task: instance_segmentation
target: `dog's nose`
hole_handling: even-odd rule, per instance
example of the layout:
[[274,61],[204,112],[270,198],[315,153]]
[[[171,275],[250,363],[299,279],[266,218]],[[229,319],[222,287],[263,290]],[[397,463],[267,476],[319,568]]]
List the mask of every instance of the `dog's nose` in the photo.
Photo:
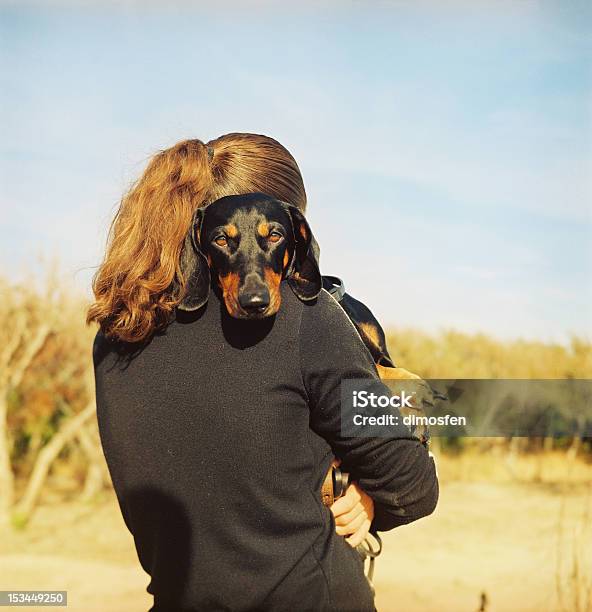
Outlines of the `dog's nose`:
[[264,312],[268,307],[270,303],[270,295],[268,289],[265,287],[256,289],[243,291],[239,296],[239,304],[248,314],[256,314]]

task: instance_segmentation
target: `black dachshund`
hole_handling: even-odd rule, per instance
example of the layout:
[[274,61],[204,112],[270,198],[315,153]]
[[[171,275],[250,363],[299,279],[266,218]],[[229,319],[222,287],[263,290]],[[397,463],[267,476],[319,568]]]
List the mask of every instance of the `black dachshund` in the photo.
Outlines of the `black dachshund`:
[[[299,209],[260,193],[241,195],[224,197],[196,212],[190,234],[184,248],[182,260],[183,271],[189,283],[186,296],[178,307],[183,310],[197,310],[206,302],[211,282],[211,274],[215,274],[214,282],[221,291],[228,313],[233,317],[243,319],[259,319],[271,316],[279,310],[281,303],[279,287],[282,280],[286,279],[298,297],[305,301],[315,299],[324,287],[339,301],[378,365],[390,368],[395,367],[387,349],[384,331],[369,309],[363,304],[344,292],[342,282],[334,277],[321,277],[318,262],[318,247],[306,220]],[[400,369],[397,378],[407,378]]]

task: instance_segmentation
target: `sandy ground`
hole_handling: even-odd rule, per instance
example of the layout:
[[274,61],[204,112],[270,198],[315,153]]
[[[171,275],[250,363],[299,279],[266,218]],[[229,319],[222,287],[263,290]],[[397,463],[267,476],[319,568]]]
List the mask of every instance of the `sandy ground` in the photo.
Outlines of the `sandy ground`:
[[[378,561],[376,573],[377,605],[380,612],[395,611],[475,611],[479,609],[481,594],[486,593],[488,611],[534,611],[587,609],[573,599],[575,591],[591,579],[592,570],[590,521],[591,509],[590,485],[582,484],[560,489],[549,485],[509,484],[486,482],[451,482],[443,485],[438,509],[433,516],[384,535],[385,552]],[[69,609],[84,612],[120,612],[148,610],[151,600],[145,591],[148,579],[137,562],[133,542],[122,521],[113,494],[105,493],[104,497],[91,506],[79,503],[43,505],[26,531],[0,533],[0,589],[41,589],[68,590]],[[568,573],[573,575],[574,561],[578,564],[577,583],[568,584]],[[565,585],[563,603],[558,598],[558,580]]]

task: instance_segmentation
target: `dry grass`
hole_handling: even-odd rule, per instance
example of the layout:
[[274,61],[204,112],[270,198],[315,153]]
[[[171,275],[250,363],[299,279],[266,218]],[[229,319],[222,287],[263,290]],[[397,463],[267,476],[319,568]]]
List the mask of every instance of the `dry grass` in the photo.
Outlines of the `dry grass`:
[[592,485],[592,479],[589,478],[585,503],[579,515],[573,522],[566,515],[566,500],[562,502],[557,530],[557,545],[555,578],[558,608],[562,612],[592,612],[592,545]]
[[435,452],[441,482],[478,482],[539,484],[552,485],[556,488],[570,488],[586,485],[592,481],[592,462],[581,459],[569,459],[563,451],[554,451],[514,454],[505,445],[495,444],[495,440],[490,439],[484,442],[480,441],[468,447],[461,453],[453,455]]
[[559,379],[569,378],[582,379],[592,379],[592,343],[574,336],[568,346],[525,340],[500,341],[483,334],[467,334],[455,331],[446,331],[436,335],[429,335],[418,330],[408,329],[390,330],[387,335],[390,352],[397,364],[427,379],[472,378]]

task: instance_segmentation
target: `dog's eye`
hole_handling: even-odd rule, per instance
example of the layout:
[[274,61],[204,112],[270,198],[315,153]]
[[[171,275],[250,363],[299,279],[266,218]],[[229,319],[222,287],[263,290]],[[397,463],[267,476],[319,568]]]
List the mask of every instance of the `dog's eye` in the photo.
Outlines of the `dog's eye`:
[[224,235],[220,235],[214,239],[214,241],[218,246],[223,247],[227,246],[227,239]]
[[282,236],[279,232],[275,231],[273,231],[269,234],[268,238],[269,242],[275,243],[279,242],[282,238]]

